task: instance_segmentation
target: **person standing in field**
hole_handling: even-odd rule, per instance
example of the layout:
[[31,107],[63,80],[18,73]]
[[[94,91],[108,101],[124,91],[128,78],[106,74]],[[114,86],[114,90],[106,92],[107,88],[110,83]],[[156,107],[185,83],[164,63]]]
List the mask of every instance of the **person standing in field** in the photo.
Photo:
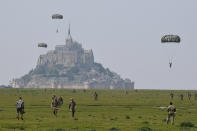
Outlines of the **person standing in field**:
[[128,95],[128,91],[126,90],[125,94]]
[[171,99],[173,99],[174,95],[172,92],[170,95]]
[[168,124],[170,120],[171,116],[172,117],[172,121],[171,122],[173,126],[174,122],[176,110],[176,107],[174,106],[172,102],[171,101],[169,107],[168,105],[168,109],[167,112],[168,110],[167,122],[166,120],[167,124]]
[[53,114],[57,117],[58,104],[57,97],[54,95],[52,98],[51,108],[53,109]]
[[194,98],[195,96],[195,100],[197,100],[197,94],[196,92]]
[[61,95],[58,99],[58,105],[60,108],[63,103],[63,99]]
[[183,101],[184,95],[182,94],[180,95],[181,101]]
[[188,99],[190,100],[192,96],[192,95],[189,91],[188,93]]
[[72,93],[76,93],[76,90],[74,89],[73,88]]
[[72,113],[72,117],[74,117],[76,105],[76,103],[73,98],[70,98],[71,102],[70,100],[69,106],[69,109]]
[[94,100],[98,101],[96,100],[98,100],[98,95],[96,91],[94,94]]
[[19,99],[16,103],[17,117],[18,121],[19,119],[19,115],[21,115],[21,120],[23,120],[23,114],[25,113],[24,110],[24,103],[21,96],[20,98],[19,96]]

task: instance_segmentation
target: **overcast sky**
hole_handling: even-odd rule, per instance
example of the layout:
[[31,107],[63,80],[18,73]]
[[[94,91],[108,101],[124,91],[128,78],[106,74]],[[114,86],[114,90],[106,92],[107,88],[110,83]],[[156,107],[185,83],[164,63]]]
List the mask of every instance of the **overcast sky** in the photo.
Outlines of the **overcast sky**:
[[[197,9],[197,0],[1,0],[0,5],[0,84],[8,84],[12,78],[18,78],[29,72],[30,69],[35,68],[39,55],[45,53],[49,50],[53,50],[56,45],[65,44],[65,40],[69,23],[71,23],[71,34],[73,39],[81,43],[85,49],[92,49],[94,53],[95,61],[101,63],[106,67],[119,74],[124,78],[129,78],[135,82],[135,88],[142,89],[197,89],[197,45],[196,41],[197,35],[197,19],[196,15]],[[174,44],[165,45],[160,42],[161,37],[166,34],[176,34],[181,37],[181,41],[180,45]],[[51,15],[57,13],[64,14],[64,20],[60,21],[55,21],[51,19]],[[38,42],[45,42],[50,46],[46,49],[36,47]],[[173,57],[173,68],[169,70],[169,57]],[[59,33],[54,32],[59,28]]]

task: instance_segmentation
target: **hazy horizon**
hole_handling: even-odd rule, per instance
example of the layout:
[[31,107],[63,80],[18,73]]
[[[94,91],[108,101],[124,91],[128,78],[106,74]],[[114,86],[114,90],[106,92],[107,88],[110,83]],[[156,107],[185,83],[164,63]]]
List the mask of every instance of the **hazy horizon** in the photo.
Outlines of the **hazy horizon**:
[[[0,45],[1,49],[0,54],[1,63],[0,70],[0,84],[9,84],[9,80],[20,77],[27,73],[33,68],[35,68],[39,55],[44,54],[48,51],[54,49],[56,45],[60,45],[65,44],[65,40],[69,23],[71,24],[71,34],[73,39],[81,43],[84,49],[92,49],[94,54],[95,62],[101,63],[105,67],[119,74],[124,78],[128,78],[135,82],[135,89],[190,89],[195,90],[197,85],[197,74],[195,56],[197,56],[197,44],[195,44],[197,31],[194,27],[197,27],[197,19],[195,16],[197,1],[193,0],[187,1],[173,0],[151,0],[147,1],[137,0],[101,0],[97,1],[85,0],[81,1],[71,0],[62,1],[42,0],[34,0],[29,1],[21,0],[15,1],[7,0],[5,1],[0,1],[0,16],[1,14],[0,31]],[[181,41],[180,46],[167,46],[161,43],[161,37],[166,34],[175,34],[181,36]],[[64,19],[60,22],[51,20],[51,15],[57,13],[64,15]],[[46,49],[37,47],[38,42],[47,42],[49,47]],[[173,56],[173,67],[169,70],[169,56]],[[58,35],[56,32],[57,27],[60,29]]]

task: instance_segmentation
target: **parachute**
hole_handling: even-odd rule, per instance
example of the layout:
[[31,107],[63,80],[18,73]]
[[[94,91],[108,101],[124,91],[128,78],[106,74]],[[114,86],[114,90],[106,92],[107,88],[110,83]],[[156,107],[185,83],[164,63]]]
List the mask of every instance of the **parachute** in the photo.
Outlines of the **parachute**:
[[166,35],[162,37],[161,40],[162,43],[171,42],[180,43],[181,41],[180,37],[177,35]]
[[52,19],[63,19],[63,15],[59,14],[53,14],[52,17]]
[[170,55],[168,56],[169,58],[169,67],[172,68],[172,60],[174,59],[176,50],[177,50],[177,44],[178,46],[181,41],[181,38],[177,35],[164,35],[161,39],[161,43],[166,43],[165,46],[166,44],[167,48],[166,52],[169,52],[166,54]]
[[38,46],[39,47],[47,48],[47,44],[45,43],[39,43]]

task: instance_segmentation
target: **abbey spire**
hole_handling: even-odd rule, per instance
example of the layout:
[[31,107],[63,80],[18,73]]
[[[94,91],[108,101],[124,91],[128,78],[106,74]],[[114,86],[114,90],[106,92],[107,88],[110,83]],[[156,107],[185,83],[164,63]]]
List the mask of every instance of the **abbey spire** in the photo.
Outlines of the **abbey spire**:
[[70,25],[69,23],[68,34],[68,35],[66,39],[66,44],[68,42],[72,42],[72,39],[70,31]]

